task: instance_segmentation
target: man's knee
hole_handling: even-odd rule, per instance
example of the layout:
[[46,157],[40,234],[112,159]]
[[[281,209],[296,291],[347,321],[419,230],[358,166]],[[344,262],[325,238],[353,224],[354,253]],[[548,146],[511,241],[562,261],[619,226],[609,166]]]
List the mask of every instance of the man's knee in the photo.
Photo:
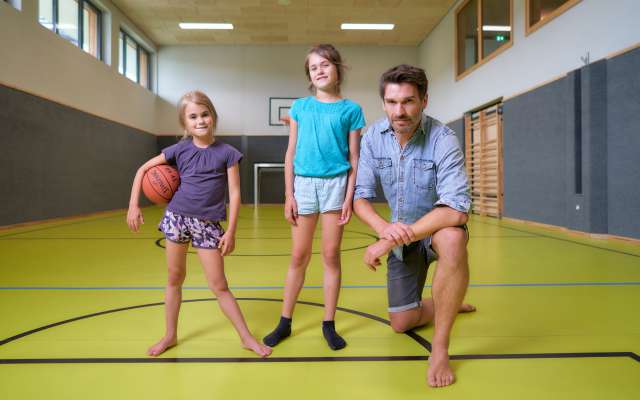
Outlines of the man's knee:
[[466,257],[467,231],[460,227],[448,227],[440,230],[435,233],[432,238],[432,246],[437,253],[440,260],[451,258],[455,260],[459,260]]
[[404,333],[409,330],[415,327],[415,322],[416,318],[414,310],[409,311],[411,312],[394,313],[390,313],[390,325],[393,331],[397,333]]

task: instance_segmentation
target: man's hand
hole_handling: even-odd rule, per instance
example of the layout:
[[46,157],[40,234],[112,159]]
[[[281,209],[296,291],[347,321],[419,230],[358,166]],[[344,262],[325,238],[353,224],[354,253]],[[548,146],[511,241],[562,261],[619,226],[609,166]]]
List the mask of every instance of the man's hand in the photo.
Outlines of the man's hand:
[[372,271],[376,271],[376,267],[381,264],[380,257],[388,253],[394,246],[394,242],[384,239],[382,239],[367,247],[364,257],[364,262]]
[[379,233],[380,239],[386,239],[392,242],[396,245],[409,244],[416,240],[416,236],[410,226],[400,222],[394,222],[396,223],[389,224]]

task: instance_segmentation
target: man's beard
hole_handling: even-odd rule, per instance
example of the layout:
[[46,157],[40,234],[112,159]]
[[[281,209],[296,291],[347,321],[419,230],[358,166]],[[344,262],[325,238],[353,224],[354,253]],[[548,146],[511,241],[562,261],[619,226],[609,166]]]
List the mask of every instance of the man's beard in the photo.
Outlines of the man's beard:
[[[407,118],[407,119],[402,118],[398,118],[393,120],[392,121],[392,126],[395,132],[399,134],[407,134],[412,133],[415,129],[416,127],[413,121]],[[409,123],[401,126],[398,126],[395,121],[400,121]]]

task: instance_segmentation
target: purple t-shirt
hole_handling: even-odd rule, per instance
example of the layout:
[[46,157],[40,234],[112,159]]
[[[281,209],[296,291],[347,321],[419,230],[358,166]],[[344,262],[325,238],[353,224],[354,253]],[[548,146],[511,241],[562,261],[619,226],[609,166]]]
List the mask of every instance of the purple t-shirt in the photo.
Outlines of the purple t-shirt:
[[227,189],[227,168],[236,164],[242,159],[243,155],[233,147],[217,140],[206,148],[198,148],[190,138],[179,142],[162,150],[168,163],[176,165],[180,175],[180,186],[167,206],[168,210],[181,215],[214,221],[221,221],[226,220],[226,214],[225,197]]

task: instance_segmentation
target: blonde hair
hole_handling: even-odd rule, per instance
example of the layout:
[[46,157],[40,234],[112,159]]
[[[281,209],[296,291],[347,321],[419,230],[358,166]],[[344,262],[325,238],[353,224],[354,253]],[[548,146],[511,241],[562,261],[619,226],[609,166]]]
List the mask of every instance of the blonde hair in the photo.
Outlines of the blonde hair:
[[213,124],[212,128],[214,132],[217,126],[218,118],[217,113],[213,104],[207,95],[202,92],[198,91],[190,91],[183,95],[180,99],[178,103],[179,122],[182,127],[185,131],[183,139],[189,136],[188,132],[186,131],[185,112],[187,104],[192,103],[199,105],[205,106],[209,111],[213,119]]
[[315,88],[312,83],[309,68],[309,59],[312,54],[316,54],[326,59],[336,67],[337,71],[337,90],[340,91],[340,86],[344,78],[346,66],[343,62],[340,54],[334,46],[330,44],[319,44],[312,47],[308,52],[306,57],[304,66],[306,75],[309,82],[309,90],[314,92]]

